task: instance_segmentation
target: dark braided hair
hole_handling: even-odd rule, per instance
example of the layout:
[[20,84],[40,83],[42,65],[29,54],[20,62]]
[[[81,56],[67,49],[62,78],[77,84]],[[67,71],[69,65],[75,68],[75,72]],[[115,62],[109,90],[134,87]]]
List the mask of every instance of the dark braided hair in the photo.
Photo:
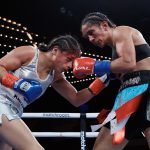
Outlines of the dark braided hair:
[[81,26],[87,24],[87,23],[93,25],[91,24],[99,25],[101,25],[99,24],[103,21],[107,21],[109,26],[112,27],[116,27],[116,25],[105,15],[99,12],[92,12],[94,13],[90,13],[85,16],[81,23]]
[[47,45],[43,43],[38,46],[38,47],[40,50],[41,51],[46,52],[51,51],[54,47],[58,47],[59,48],[61,52],[66,52],[70,53],[75,54],[78,56],[82,55],[81,54],[81,48],[79,43],[73,36],[69,35],[63,35],[56,37],[51,40],[48,45]]

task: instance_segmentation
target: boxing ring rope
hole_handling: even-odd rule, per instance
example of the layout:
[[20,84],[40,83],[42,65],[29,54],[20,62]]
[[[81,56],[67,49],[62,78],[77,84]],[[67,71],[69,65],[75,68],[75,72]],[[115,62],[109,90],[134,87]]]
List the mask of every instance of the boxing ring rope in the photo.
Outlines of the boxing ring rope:
[[[23,118],[61,118],[59,119],[63,118],[61,119],[66,118],[80,118],[81,114],[82,113],[23,113],[22,119]],[[86,118],[96,118],[98,114],[99,113],[86,113]]]
[[32,132],[32,134],[36,137],[64,137],[80,138],[80,142],[81,150],[86,150],[86,138],[93,138],[97,137],[97,136],[99,132],[86,132],[86,118],[96,118],[98,114],[99,113],[61,113],[57,112],[55,113],[47,112],[49,113],[44,113],[40,112],[42,113],[23,113],[22,119],[23,118],[51,118],[60,119],[69,118],[67,119],[74,118],[80,118],[80,132]]
[[[79,132],[32,132],[35,137],[66,137],[77,138],[81,137],[81,133]],[[86,137],[89,138],[93,138],[97,137],[97,136],[99,132],[86,132]]]

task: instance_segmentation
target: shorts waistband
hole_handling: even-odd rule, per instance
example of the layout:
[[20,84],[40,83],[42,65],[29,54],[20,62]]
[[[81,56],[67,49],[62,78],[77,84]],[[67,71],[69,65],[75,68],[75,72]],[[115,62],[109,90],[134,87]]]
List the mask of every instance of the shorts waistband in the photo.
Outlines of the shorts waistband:
[[123,89],[127,87],[134,86],[147,83],[150,83],[150,70],[144,70],[140,71],[137,71],[129,73],[128,73],[123,76],[121,81],[122,81],[121,89]]
[[142,79],[143,77],[143,80],[149,80],[150,82],[150,70],[140,70],[142,71],[137,71],[128,73],[123,76],[122,79],[123,82],[131,78],[138,77],[140,77]]

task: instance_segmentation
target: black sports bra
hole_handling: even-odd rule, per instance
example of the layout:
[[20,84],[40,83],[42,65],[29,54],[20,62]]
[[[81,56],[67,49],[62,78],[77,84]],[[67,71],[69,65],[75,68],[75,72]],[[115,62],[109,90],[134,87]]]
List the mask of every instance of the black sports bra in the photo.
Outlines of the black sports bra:
[[[142,44],[140,45],[135,45],[136,57],[136,62],[137,62],[148,57],[150,57],[150,46],[147,44]],[[112,60],[113,60],[117,58],[118,58],[118,56],[116,52],[116,50],[117,49],[113,48],[112,55]]]

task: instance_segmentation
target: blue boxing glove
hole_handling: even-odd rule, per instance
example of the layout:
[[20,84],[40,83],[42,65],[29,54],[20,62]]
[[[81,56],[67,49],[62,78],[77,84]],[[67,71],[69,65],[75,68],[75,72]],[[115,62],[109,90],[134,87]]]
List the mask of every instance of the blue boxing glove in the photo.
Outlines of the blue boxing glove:
[[41,84],[37,81],[32,79],[20,79],[17,77],[11,74],[6,74],[6,75],[2,77],[2,84],[14,90],[23,95],[26,99],[28,103],[30,103],[39,97],[42,92],[42,88]]
[[33,100],[34,100],[38,98],[42,92],[42,88],[41,84],[37,81],[32,79],[33,80],[29,79],[20,79],[16,81],[14,85],[13,89],[24,96],[30,104]]
[[95,62],[93,71],[95,75],[96,74],[98,76],[103,76],[104,74],[108,74],[108,76],[111,72],[110,67],[111,62],[108,60],[104,60],[102,61],[97,61]]

